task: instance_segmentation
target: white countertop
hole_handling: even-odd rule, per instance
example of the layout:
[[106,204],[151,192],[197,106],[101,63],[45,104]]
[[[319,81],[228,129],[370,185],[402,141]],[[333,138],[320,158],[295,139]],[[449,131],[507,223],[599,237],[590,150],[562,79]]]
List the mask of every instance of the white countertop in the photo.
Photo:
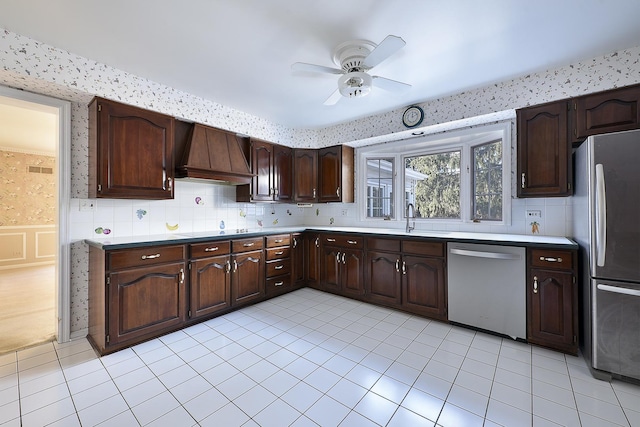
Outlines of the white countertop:
[[154,235],[120,237],[100,239],[85,239],[86,243],[104,249],[117,249],[150,245],[168,244],[173,242],[180,244],[211,239],[234,238],[246,237],[269,234],[301,232],[306,230],[311,231],[339,232],[361,234],[370,234],[386,236],[415,237],[431,238],[454,241],[472,241],[476,242],[523,246],[530,245],[540,245],[567,246],[576,247],[576,243],[570,239],[565,237],[490,233],[414,230],[408,233],[403,229],[378,228],[370,227],[341,227],[300,226],[296,227],[276,227],[242,230],[204,231]]

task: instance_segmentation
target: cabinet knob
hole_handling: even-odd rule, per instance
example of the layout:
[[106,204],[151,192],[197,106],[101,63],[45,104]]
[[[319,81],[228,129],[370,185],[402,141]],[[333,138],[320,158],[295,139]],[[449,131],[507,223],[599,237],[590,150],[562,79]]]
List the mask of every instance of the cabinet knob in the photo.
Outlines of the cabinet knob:
[[538,277],[536,276],[534,276],[533,287],[533,293],[536,294],[538,293]]
[[143,260],[151,259],[155,259],[160,257],[160,253],[156,253],[158,254],[148,255],[142,255],[141,258]]

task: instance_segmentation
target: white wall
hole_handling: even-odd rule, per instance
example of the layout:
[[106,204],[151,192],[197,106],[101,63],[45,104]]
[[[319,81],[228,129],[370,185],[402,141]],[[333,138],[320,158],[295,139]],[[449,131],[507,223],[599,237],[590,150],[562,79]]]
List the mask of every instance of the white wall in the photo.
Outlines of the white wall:
[[[273,206],[240,204],[234,202],[232,187],[177,181],[175,201],[151,201],[97,200],[97,211],[80,211],[79,206],[87,202],[88,172],[88,126],[87,103],[96,95],[233,131],[247,134],[286,145],[314,148],[378,137],[404,130],[401,123],[401,109],[321,130],[289,129],[265,120],[130,74],[8,31],[0,30],[0,84],[72,101],[72,147],[71,232],[73,240],[71,262],[71,280],[72,332],[84,331],[88,324],[88,250],[81,240],[85,238],[105,238],[105,234],[96,234],[96,228],[109,228],[112,236],[155,234],[165,232],[167,223],[171,225],[179,224],[179,231],[219,230],[219,220],[224,220],[227,228],[251,226],[260,219],[266,227],[276,219],[279,225],[309,224],[328,225],[333,217],[335,225],[358,224],[355,205],[332,204],[315,206],[311,209],[301,209],[291,205]],[[426,114],[424,125],[432,125],[640,82],[640,46],[564,67],[421,104]],[[540,234],[560,235],[567,234],[569,213],[567,199],[544,199],[514,200],[512,211],[514,221],[509,232],[526,233],[528,228],[522,219],[527,206],[541,207],[544,221]],[[195,197],[202,197],[203,205],[195,204]],[[137,214],[139,209],[148,212],[140,219]]]

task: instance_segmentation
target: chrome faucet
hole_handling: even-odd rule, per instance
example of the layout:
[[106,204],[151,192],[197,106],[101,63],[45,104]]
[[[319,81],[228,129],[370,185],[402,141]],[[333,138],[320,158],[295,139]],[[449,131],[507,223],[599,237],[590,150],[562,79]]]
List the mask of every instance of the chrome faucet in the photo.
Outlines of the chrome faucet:
[[[415,229],[415,208],[413,204],[412,203],[408,203],[406,210],[406,216],[407,220],[406,227],[406,231],[408,234],[411,230]],[[410,224],[410,218],[413,219],[413,224],[411,227]]]

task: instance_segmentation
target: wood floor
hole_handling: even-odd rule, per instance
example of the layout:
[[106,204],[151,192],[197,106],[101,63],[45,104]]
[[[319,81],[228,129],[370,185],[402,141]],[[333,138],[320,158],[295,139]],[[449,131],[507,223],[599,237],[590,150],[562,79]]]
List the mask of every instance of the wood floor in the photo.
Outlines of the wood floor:
[[55,294],[55,265],[24,268],[6,270],[0,270],[0,354],[48,341],[54,339],[56,331]]

